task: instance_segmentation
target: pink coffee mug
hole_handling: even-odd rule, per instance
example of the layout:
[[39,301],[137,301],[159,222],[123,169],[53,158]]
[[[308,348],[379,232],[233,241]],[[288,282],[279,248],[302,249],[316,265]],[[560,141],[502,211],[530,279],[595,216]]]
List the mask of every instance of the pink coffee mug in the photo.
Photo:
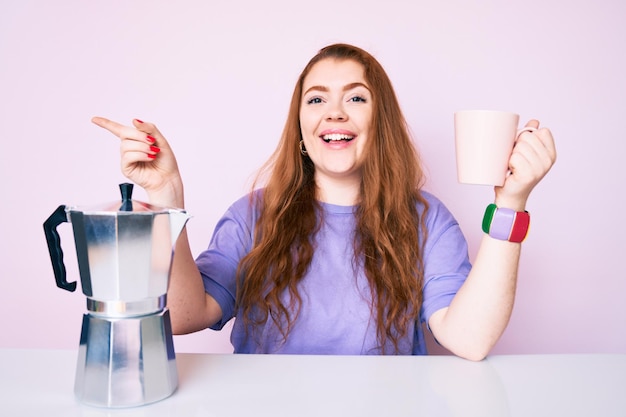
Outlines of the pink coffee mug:
[[476,110],[457,111],[454,116],[457,175],[459,183],[500,186],[504,184],[508,171],[508,163],[516,140],[522,132],[537,130],[530,127],[525,127],[518,131],[519,115],[515,113],[500,111]]

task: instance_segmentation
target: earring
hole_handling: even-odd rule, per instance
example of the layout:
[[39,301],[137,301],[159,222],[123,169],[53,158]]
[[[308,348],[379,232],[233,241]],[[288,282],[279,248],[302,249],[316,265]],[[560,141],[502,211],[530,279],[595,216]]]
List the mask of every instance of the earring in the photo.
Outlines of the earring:
[[309,154],[304,146],[303,141],[302,139],[299,143],[300,151],[303,156],[307,156]]

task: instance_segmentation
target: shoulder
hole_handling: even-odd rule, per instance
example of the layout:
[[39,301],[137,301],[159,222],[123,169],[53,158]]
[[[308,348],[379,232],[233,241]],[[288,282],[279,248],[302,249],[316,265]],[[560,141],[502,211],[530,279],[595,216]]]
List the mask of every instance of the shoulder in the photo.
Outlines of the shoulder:
[[257,190],[254,190],[240,197],[231,204],[226,211],[218,224],[219,225],[226,222],[234,222],[247,228],[252,229],[259,216],[260,210],[260,204],[263,192],[262,188]]
[[[456,220],[450,211],[442,201],[432,193],[421,190],[420,193],[422,197],[423,197],[427,204],[426,216],[427,224],[429,220],[430,221],[443,221],[456,223]],[[424,207],[420,203],[419,209],[421,213],[423,213]]]
[[256,189],[240,197],[232,203],[230,207],[228,208],[228,212],[238,214],[246,217],[255,212],[259,210],[259,204],[261,201],[263,193],[263,189]]
[[423,210],[424,208],[421,204],[420,212],[422,214],[428,238],[427,244],[434,244],[443,236],[454,237],[455,240],[464,241],[460,226],[457,220],[452,213],[440,199],[434,195],[425,191],[420,192],[427,204],[425,214]]

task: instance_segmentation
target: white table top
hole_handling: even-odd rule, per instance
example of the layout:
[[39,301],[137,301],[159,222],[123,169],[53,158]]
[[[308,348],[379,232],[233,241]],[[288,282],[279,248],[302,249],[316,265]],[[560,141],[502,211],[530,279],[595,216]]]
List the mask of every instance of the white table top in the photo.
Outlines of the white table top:
[[492,356],[478,363],[448,356],[389,357],[198,354],[177,354],[177,360],[180,382],[177,391],[169,398],[146,406],[124,409],[102,409],[79,404],[74,397],[73,391],[76,351],[0,349],[0,416],[151,416],[221,416],[360,416],[394,417],[399,416],[587,416],[626,416],[626,355],[512,355]]

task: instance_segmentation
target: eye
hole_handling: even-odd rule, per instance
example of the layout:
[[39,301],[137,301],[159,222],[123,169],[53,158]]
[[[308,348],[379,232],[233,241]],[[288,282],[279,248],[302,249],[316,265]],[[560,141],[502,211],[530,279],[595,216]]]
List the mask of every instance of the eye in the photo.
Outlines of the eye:
[[317,97],[315,97],[308,99],[306,102],[306,104],[318,104],[322,102],[321,98]]
[[355,97],[351,97],[348,101],[353,102],[367,102],[367,99],[365,97],[361,96],[353,96]]

